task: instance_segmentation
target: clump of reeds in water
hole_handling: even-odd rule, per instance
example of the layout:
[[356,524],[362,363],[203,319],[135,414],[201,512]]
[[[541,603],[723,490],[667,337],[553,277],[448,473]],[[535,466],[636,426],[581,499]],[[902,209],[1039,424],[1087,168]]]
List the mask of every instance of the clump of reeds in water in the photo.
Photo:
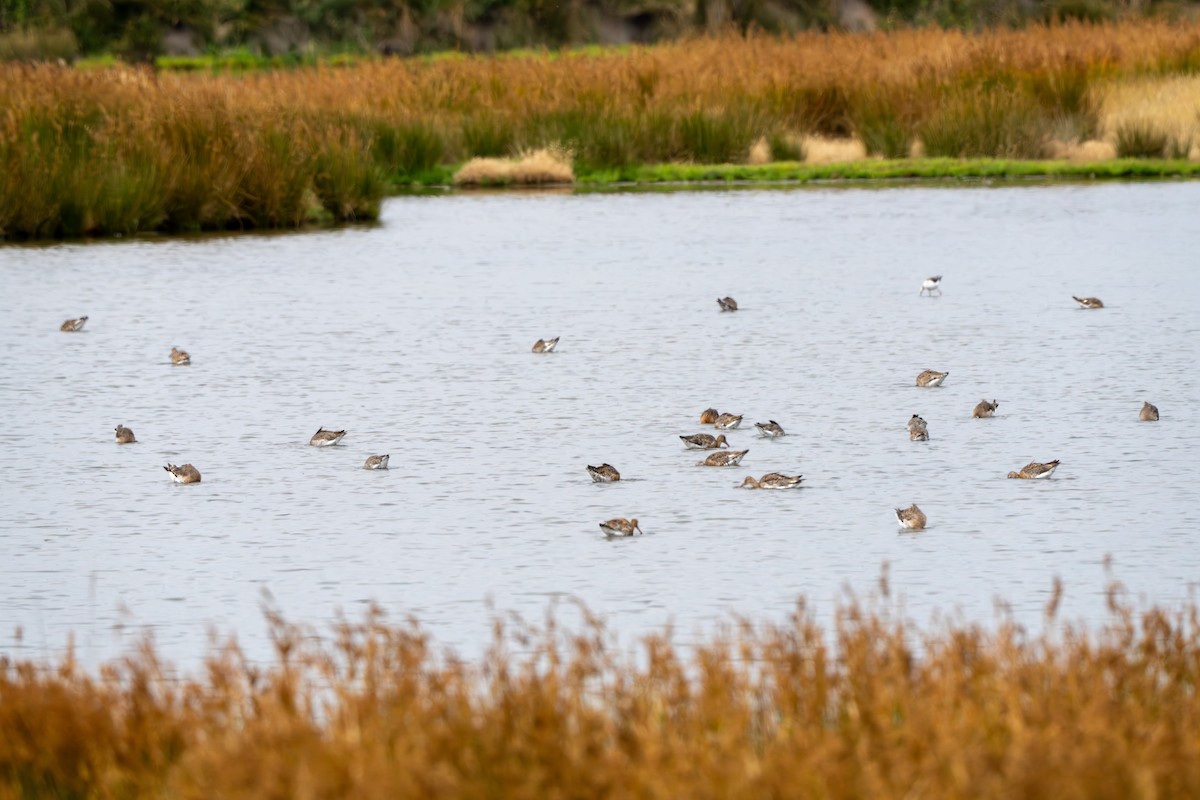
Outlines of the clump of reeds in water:
[[1069,24],[975,33],[931,29],[872,34],[804,34],[793,37],[723,36],[621,51],[368,62],[341,68],[316,67],[249,75],[159,74],[122,68],[88,71],[49,67],[0,66],[0,237],[25,237],[296,225],[312,219],[369,220],[388,184],[450,183],[454,167],[475,158],[508,158],[558,145],[573,153],[573,174],[619,174],[628,167],[658,163],[712,164],[772,160],[906,156],[916,148],[931,156],[1041,158],[1103,139],[1124,152],[1150,153],[1157,142],[1126,125],[1122,107],[1138,105],[1136,118],[1160,126],[1144,82],[1173,82],[1168,156],[1200,144],[1200,119],[1185,113],[1197,89],[1186,77],[1200,71],[1200,24],[1147,20],[1101,25]]
[[1112,618],[1093,630],[1057,622],[1050,611],[1046,631],[1036,635],[1004,620],[989,628],[956,621],[922,631],[883,602],[849,602],[825,628],[802,605],[786,624],[741,622],[681,650],[668,635],[647,635],[631,652],[613,644],[613,637],[593,618],[571,633],[550,623],[543,629],[497,630],[495,643],[481,661],[469,663],[441,653],[415,622],[390,623],[377,611],[337,627],[331,640],[273,618],[275,661],[262,666],[249,663],[233,644],[211,655],[200,674],[181,678],[149,648],[92,672],[69,659],[53,665],[6,661],[0,667],[0,796],[7,797],[747,797],[1194,797],[1200,795],[1200,622],[1197,607],[1137,612],[1111,594]]

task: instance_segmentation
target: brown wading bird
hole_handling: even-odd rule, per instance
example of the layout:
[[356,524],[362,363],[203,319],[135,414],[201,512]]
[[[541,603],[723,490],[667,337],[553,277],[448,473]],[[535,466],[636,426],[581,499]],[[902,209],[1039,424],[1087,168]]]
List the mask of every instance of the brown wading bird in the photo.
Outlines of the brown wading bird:
[[309,444],[316,447],[323,447],[335,445],[345,436],[346,430],[337,431],[327,430],[322,427],[311,437]]
[[755,423],[756,428],[758,428],[762,436],[768,438],[776,438],[785,435],[784,429],[774,420],[770,420],[766,423]]
[[756,480],[753,476],[747,476],[739,488],[762,489],[779,490],[799,487],[803,480],[803,476],[789,476],[778,473],[769,473]]
[[973,418],[991,418],[998,407],[998,401],[994,400],[990,402],[982,400],[973,408],[972,415]]
[[719,415],[718,411],[714,408],[708,408],[701,413],[700,418],[700,424],[710,425],[715,423]]
[[927,518],[924,512],[914,503],[910,507],[901,509],[899,508],[895,509],[895,514],[900,526],[907,529],[920,530],[925,528],[927,522]]
[[929,434],[926,427],[914,427],[909,430],[910,436],[910,441],[929,441]]
[[741,451],[720,451],[712,453],[703,461],[697,463],[698,466],[706,466],[719,467],[736,466],[748,452],[748,449]]
[[1051,477],[1060,463],[1059,459],[1044,463],[1032,462],[1028,464],[1019,471],[1010,471],[1006,477],[1010,479],[1045,479]]
[[739,427],[743,419],[743,415],[736,415],[729,413],[722,413],[717,418],[714,423],[715,428],[722,430],[735,429]]
[[916,385],[920,387],[936,387],[942,384],[949,373],[947,372],[938,372],[934,370],[927,369],[918,375],[916,381]]
[[726,297],[717,299],[721,311],[724,312],[728,311],[730,312],[738,310],[738,303],[731,297]]
[[1099,309],[1104,307],[1103,303],[1100,299],[1093,297],[1086,297],[1082,298],[1073,296],[1073,298],[1083,309]]
[[533,353],[551,353],[558,344],[560,337],[556,337],[552,339],[540,339],[533,345],[532,350]]
[[684,442],[686,449],[701,450],[719,449],[722,446],[728,446],[725,435],[721,434],[715,437],[711,435],[703,433],[689,436],[678,436]]
[[907,424],[907,427],[910,432],[915,429],[919,429],[927,428],[927,422],[917,414],[913,414]]
[[177,366],[190,365],[190,356],[186,351],[173,347],[170,353],[170,357],[172,364]]
[[595,467],[590,465],[587,466],[587,470],[593,481],[598,483],[611,482],[615,482],[620,480],[620,474],[615,468],[605,462],[604,464]]
[[1139,419],[1142,421],[1159,421],[1159,411],[1156,406],[1145,401],[1144,404],[1139,414]]
[[88,316],[83,316],[76,319],[69,319],[63,322],[60,327],[60,331],[65,332],[76,332],[81,331],[88,320]]
[[384,470],[388,469],[388,462],[391,455],[373,455],[368,457],[363,466],[363,469],[372,470]]
[[119,424],[115,429],[115,436],[117,444],[122,444],[135,443],[136,441],[133,431]]
[[197,483],[201,482],[201,476],[198,470],[190,464],[186,464],[179,466],[169,464],[164,466],[164,470],[168,471],[176,483],[185,484]]
[[600,527],[608,537],[621,536],[633,536],[635,532],[640,533],[644,533],[640,528],[636,519],[615,518],[599,524]]

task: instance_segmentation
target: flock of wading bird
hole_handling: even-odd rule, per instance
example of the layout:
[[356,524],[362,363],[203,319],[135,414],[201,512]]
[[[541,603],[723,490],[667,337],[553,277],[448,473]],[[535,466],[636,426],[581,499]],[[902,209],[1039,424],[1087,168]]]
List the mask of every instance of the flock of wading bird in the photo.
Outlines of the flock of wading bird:
[[[198,469],[191,464],[175,465],[169,463],[163,467],[177,484],[192,484],[201,482],[202,477]],[[337,445],[346,434],[346,430],[334,431],[321,428],[310,439],[309,444],[318,447]],[[116,444],[131,444],[137,442],[134,431],[120,423],[115,429]],[[170,360],[173,366],[190,366],[192,356],[186,351],[173,346],[170,352]],[[65,320],[60,327],[61,332],[73,333],[82,331],[89,318],[88,316]],[[389,455],[369,455],[362,469],[375,470],[388,468]]]
[[[737,466],[749,450],[719,450],[729,446],[724,434],[699,434],[679,436],[688,449],[716,451],[700,462],[698,466],[719,467]],[[750,475],[741,483],[742,488],[779,490],[800,488],[804,477],[771,472],[757,479]],[[1007,473],[1010,479],[1047,479],[1053,475],[1061,462],[1057,459],[1045,463],[1031,462],[1020,469]],[[710,408],[700,414],[701,425],[713,425],[716,430],[731,430],[740,427],[744,417]],[[902,529],[923,530],[927,523],[927,515],[915,504],[893,510]],[[599,524],[607,536],[630,536],[642,532],[637,519],[615,518]],[[943,384],[950,373],[927,369],[916,376],[916,386],[924,388],[936,388]],[[911,441],[929,441],[928,422],[914,413],[907,424]],[[595,482],[620,481],[620,474],[613,466],[606,463],[599,466],[587,466],[588,471]],[[998,401],[983,399],[972,409],[972,418],[982,419],[994,417],[999,405]],[[755,423],[762,437],[775,438],[786,435],[781,425],[773,420]],[[941,275],[923,280],[919,295],[941,295]],[[1139,416],[1142,421],[1158,421],[1159,415],[1157,407],[1145,401]],[[533,353],[552,353],[559,339],[537,340],[533,348]],[[1105,305],[1096,297],[1072,297],[1084,309],[1101,309]],[[716,299],[721,312],[737,312],[738,304],[731,296]]]
[[[736,467],[749,450],[720,450],[729,445],[724,434],[699,433],[679,436],[688,450],[714,451],[696,465],[708,467]],[[757,478],[746,476],[741,488],[778,490],[800,488],[804,477],[772,472]],[[700,425],[711,425],[717,430],[732,430],[741,427],[743,416],[708,408],[700,414]],[[1033,462],[1007,474],[1008,479],[1049,479],[1061,463],[1056,459],[1045,463]],[[908,507],[895,509],[896,518],[902,528],[917,530],[927,527],[927,515],[914,503]],[[630,536],[642,532],[637,519],[615,518],[599,524],[606,536]],[[201,482],[201,473],[191,464],[176,465],[168,464],[163,467],[178,484],[192,484]],[[609,463],[585,467],[593,480],[602,484],[621,480],[620,472]],[[323,447],[337,445],[346,434],[345,430],[327,430],[322,427],[309,439],[310,446]],[[916,386],[926,388],[940,387],[950,373],[927,369],[916,376]],[[927,421],[913,413],[907,424],[911,441],[929,441]],[[973,408],[971,417],[981,419],[993,417],[999,406],[998,400],[983,399]],[[773,420],[754,424],[763,438],[776,438],[786,435],[781,425]],[[534,354],[552,354],[559,342],[559,336],[551,339],[539,339],[531,348]],[[941,295],[941,275],[924,279],[919,294]],[[372,470],[388,469],[389,455],[369,455],[362,468]],[[185,351],[174,346],[169,354],[173,366],[190,366],[191,356]],[[80,332],[89,318],[83,316],[62,322],[60,330],[64,332]],[[117,444],[129,444],[137,441],[132,430],[119,424],[115,430]],[[1138,418],[1143,421],[1159,421],[1158,407],[1145,401]],[[1097,297],[1072,297],[1084,309],[1103,309],[1105,304]],[[738,304],[731,296],[717,299],[721,312],[737,312]]]

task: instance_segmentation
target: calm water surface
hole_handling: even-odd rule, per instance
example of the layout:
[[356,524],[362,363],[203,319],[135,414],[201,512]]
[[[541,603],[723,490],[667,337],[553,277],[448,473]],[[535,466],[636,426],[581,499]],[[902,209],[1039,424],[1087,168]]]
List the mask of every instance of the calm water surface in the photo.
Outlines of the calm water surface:
[[[148,630],[171,659],[189,664],[206,652],[208,630],[235,634],[256,658],[267,652],[261,609],[265,589],[289,618],[322,624],[376,600],[394,615],[413,613],[444,643],[471,654],[483,646],[493,608],[538,620],[556,596],[578,597],[626,637],[673,623],[684,641],[737,613],[782,620],[801,594],[827,619],[847,587],[869,592],[885,562],[910,617],[956,614],[987,622],[1002,597],[1021,620],[1036,624],[1055,575],[1065,579],[1067,615],[1104,619],[1105,556],[1136,599],[1182,603],[1200,572],[1198,365],[1200,281],[1196,258],[1200,182],[987,188],[816,189],[652,194],[465,195],[388,200],[380,227],[324,233],[0,248],[0,407],[6,424],[0,458],[0,652],[39,658],[57,655],[73,633],[81,656],[92,663],[122,652]],[[740,469],[700,469],[676,436],[701,432],[697,415],[709,405],[747,417],[731,444],[751,450]],[[803,472],[805,489],[771,493],[735,489],[746,474]],[[891,509],[916,501],[930,516],[926,532],[899,535]],[[605,541],[596,523],[613,516],[638,516],[646,536]],[[1050,482],[1005,481],[1008,470],[1057,457],[1063,464]],[[306,443],[319,426],[348,429],[341,446],[317,450]],[[174,486],[162,464],[194,463],[204,483]],[[627,480],[596,486],[583,467],[611,462]],[[926,367],[951,373],[943,389],[916,389],[913,378]],[[931,442],[909,442],[904,423],[915,412],[929,420]],[[971,420],[972,406],[984,397],[1001,401],[995,420]],[[790,435],[761,441],[751,423],[772,418]],[[918,297],[921,279],[941,273],[944,297]],[[193,366],[172,368],[166,355],[174,344],[192,352]],[[135,429],[138,445],[116,446],[112,430],[120,422]],[[558,353],[532,356],[533,341],[561,335]],[[83,334],[59,333],[63,318],[91,315]],[[373,453],[392,455],[387,473],[359,469]],[[1161,407],[1161,423],[1137,422],[1144,398]],[[1105,310],[1078,310],[1071,294],[1101,296]],[[714,299],[729,293],[744,310],[722,315]]]

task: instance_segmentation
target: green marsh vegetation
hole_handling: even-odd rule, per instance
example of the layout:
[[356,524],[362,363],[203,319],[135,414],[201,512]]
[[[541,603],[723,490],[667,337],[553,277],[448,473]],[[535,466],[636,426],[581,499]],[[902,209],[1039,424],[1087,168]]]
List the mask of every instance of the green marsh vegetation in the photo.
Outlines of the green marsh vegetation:
[[1145,179],[1200,176],[1200,162],[1183,159],[1149,159],[1129,157],[1096,162],[1056,160],[960,159],[942,158],[900,159],[891,160],[877,159],[835,163],[810,164],[798,162],[782,162],[758,165],[746,164],[681,164],[645,165],[592,173],[577,179],[578,184],[599,186],[615,183],[648,184],[718,182],[778,183],[838,181],[886,181],[912,179],[952,180],[1065,179]]
[[[565,165],[537,170],[549,180],[601,181],[658,175],[739,174],[743,180],[810,170],[831,178],[977,174],[1188,175],[1200,152],[1200,26],[1142,20],[1108,24],[1069,24],[976,33],[926,29],[877,34],[732,35],[622,50],[378,60],[268,72],[171,73],[117,66],[84,70],[50,65],[0,65],[0,237],[31,238],[272,227],[374,219],[384,193],[401,187],[451,183],[459,166],[476,158],[510,159],[546,151]],[[511,164],[475,165],[473,184],[525,183]],[[1154,165],[1107,164],[1119,155],[1154,159]],[[853,164],[838,171],[821,165],[831,160]]]

